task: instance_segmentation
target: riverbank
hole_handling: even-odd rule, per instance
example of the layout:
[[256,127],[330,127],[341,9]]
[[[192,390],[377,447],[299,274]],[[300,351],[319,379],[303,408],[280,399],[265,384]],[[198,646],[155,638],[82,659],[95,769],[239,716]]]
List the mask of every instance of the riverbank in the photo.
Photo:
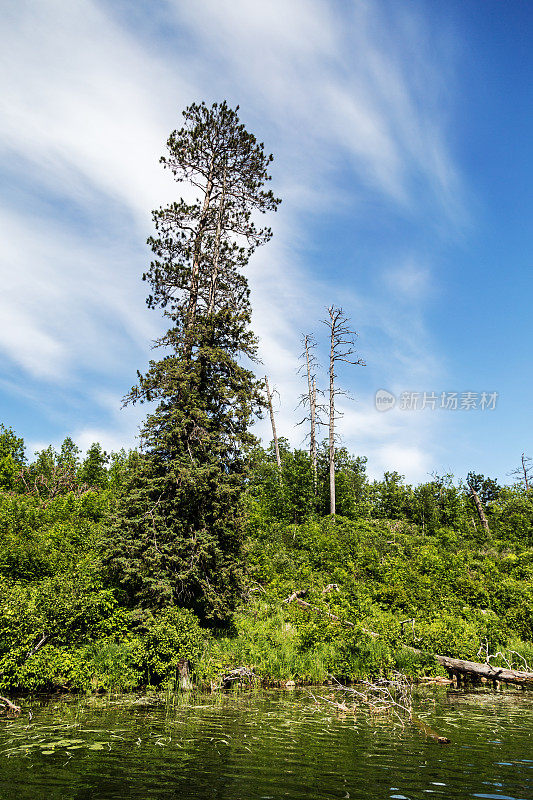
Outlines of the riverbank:
[[170,606],[159,609],[133,605],[106,572],[103,546],[113,507],[113,488],[46,498],[0,491],[0,693],[4,695],[42,691],[112,692],[151,687],[173,690],[179,683],[179,663],[189,661],[191,682],[203,688],[218,684],[225,673],[244,666],[264,685],[321,684],[332,674],[344,682],[402,673],[410,678],[448,676],[432,654],[527,671],[533,662],[533,550],[526,521],[515,515],[518,501],[526,508],[530,496],[508,495],[506,507],[492,507],[489,533],[474,527],[464,514],[452,524],[420,525],[406,519],[368,518],[364,506],[354,507],[353,517],[313,517],[298,523],[280,520],[266,502],[250,495],[247,511],[248,527],[243,544],[239,599],[230,620],[218,628],[189,609]]

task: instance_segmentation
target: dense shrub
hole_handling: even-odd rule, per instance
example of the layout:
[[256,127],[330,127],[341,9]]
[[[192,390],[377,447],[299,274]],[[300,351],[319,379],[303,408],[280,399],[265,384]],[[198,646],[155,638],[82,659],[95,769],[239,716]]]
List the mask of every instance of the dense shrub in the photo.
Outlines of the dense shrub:
[[[533,493],[520,486],[499,487],[494,480],[472,473],[468,476],[485,504],[490,534],[478,524],[469,493],[445,476],[411,488],[398,473],[387,472],[382,481],[366,481],[364,459],[339,450],[337,477],[338,514],[333,520],[327,513],[327,450],[319,451],[319,484],[315,496],[309,455],[281,441],[282,474],[280,479],[272,450],[256,449],[245,502],[248,524],[242,567],[245,579],[240,606],[226,629],[206,631],[191,610],[168,604],[156,612],[133,604],[102,564],[103,542],[113,536],[111,522],[122,485],[139,472],[142,456],[134,452],[107,455],[98,444],[91,447],[83,460],[73,441],[67,438],[58,452],[47,447],[28,465],[22,441],[11,430],[0,426],[0,687],[2,691],[74,690],[78,691],[131,690],[147,686],[174,687],[180,659],[190,660],[194,677],[201,685],[218,684],[225,670],[247,665],[264,681],[324,681],[330,674],[345,680],[391,673],[398,668],[414,676],[439,670],[431,652],[474,659],[503,648],[509,658],[520,661],[511,651],[533,652]],[[310,607],[282,602],[298,590]],[[120,554],[126,563],[130,554],[124,547]]]
[[142,659],[143,666],[146,671],[146,682],[152,684],[174,685],[176,681],[178,664],[183,659],[190,661],[193,668],[198,667],[200,659],[206,649],[210,635],[200,627],[197,617],[190,610],[171,607],[158,614],[148,623],[146,632],[142,639],[143,654]]

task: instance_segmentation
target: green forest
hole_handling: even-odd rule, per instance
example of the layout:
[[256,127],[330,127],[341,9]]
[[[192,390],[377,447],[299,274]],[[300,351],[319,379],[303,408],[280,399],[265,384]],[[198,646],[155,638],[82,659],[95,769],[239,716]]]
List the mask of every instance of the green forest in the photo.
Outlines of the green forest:
[[[425,483],[411,487],[397,471],[386,472],[382,480],[368,479],[364,454],[351,454],[341,445],[342,423],[335,403],[340,393],[339,365],[363,366],[352,324],[342,309],[332,306],[324,312],[329,345],[328,390],[319,401],[312,336],[303,335],[302,413],[309,436],[300,450],[277,434],[270,386],[261,373],[245,268],[257,247],[267,245],[273,233],[257,221],[277,211],[280,201],[269,188],[271,156],[239,120],[238,110],[222,104],[193,104],[184,111],[182,127],[171,133],[161,165],[190,190],[187,197],[153,211],[152,260],[142,277],[148,288],[148,306],[163,317],[167,329],[154,344],[156,357],[140,372],[123,402],[149,404],[136,449],[109,454],[96,442],[83,455],[72,438],[29,456],[23,440],[6,419],[0,430],[0,690],[6,693],[175,690],[182,662],[188,662],[195,685],[216,688],[231,670],[245,668],[262,684],[319,683],[331,676],[346,681],[401,672],[411,677],[440,674],[432,653],[523,668],[533,661],[533,494],[527,457],[506,486],[474,470],[465,476],[434,475]],[[266,448],[253,436],[253,419],[271,415],[274,440]]]

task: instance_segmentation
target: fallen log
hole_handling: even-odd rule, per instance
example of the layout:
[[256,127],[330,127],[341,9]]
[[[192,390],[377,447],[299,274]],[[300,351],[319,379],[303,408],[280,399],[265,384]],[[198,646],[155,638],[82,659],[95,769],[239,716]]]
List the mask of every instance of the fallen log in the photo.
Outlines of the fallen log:
[[[456,679],[461,676],[490,681],[496,684],[503,682],[524,686],[533,686],[533,672],[520,671],[507,668],[494,666],[488,662],[482,663],[459,659],[434,653],[429,653],[437,662],[445,668],[450,676]],[[418,655],[424,654],[424,651],[407,645],[403,645],[404,648]]]
[[[439,654],[431,653],[434,659],[446,669],[450,676],[462,676],[491,681],[496,685],[501,682],[533,687],[533,672],[520,671],[502,667],[497,667],[487,662],[482,663],[453,658]],[[312,610],[342,625],[353,628],[355,624],[347,620],[342,619],[330,612],[302,600],[300,595],[306,594],[306,590],[297,590],[281,602],[285,604],[296,602],[299,606],[308,610]],[[365,628],[360,629],[372,638],[380,638],[380,634]],[[419,655],[423,654],[422,650],[406,645],[402,645],[406,649]]]
[[533,672],[526,672],[514,670],[502,667],[496,667],[489,663],[481,663],[458,659],[453,658],[437,654],[432,654],[438,663],[445,667],[449,674],[454,675],[462,675],[477,678],[483,678],[495,682],[503,682],[525,686],[533,686]]

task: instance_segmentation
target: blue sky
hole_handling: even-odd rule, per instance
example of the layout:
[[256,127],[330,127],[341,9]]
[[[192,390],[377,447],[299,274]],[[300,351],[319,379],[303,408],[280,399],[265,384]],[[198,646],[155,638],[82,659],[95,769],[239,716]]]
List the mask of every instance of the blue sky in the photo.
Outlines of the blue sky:
[[[1,184],[0,419],[25,437],[29,452],[70,435],[84,448],[97,439],[109,450],[133,445],[144,408],[121,409],[121,400],[150,356],[150,343],[162,325],[156,313],[146,310],[141,275],[149,259],[150,209],[176,197],[180,189],[157,164],[169,132],[180,124],[180,110],[193,101],[225,99],[241,107],[241,118],[275,155],[273,188],[284,200],[272,223],[275,239],[255,255],[249,267],[255,330],[261,338],[262,369],[279,390],[278,429],[296,445],[303,444],[296,406],[303,386],[297,372],[301,333],[316,332],[325,364],[324,313],[328,303],[342,305],[359,333],[359,350],[368,366],[347,369],[340,377],[354,399],[344,401],[340,431],[352,452],[368,456],[371,476],[395,468],[415,482],[435,471],[463,477],[470,468],[503,479],[517,465],[522,451],[533,451],[531,416],[532,179],[533,7],[525,1],[399,2],[292,0],[186,0],[110,2],[103,0],[22,0],[5,4],[0,39],[1,72],[0,157]],[[496,409],[401,409],[401,392],[459,392],[498,392]],[[376,411],[375,391],[388,389],[399,399],[392,411]],[[269,438],[265,420],[256,431]]]

